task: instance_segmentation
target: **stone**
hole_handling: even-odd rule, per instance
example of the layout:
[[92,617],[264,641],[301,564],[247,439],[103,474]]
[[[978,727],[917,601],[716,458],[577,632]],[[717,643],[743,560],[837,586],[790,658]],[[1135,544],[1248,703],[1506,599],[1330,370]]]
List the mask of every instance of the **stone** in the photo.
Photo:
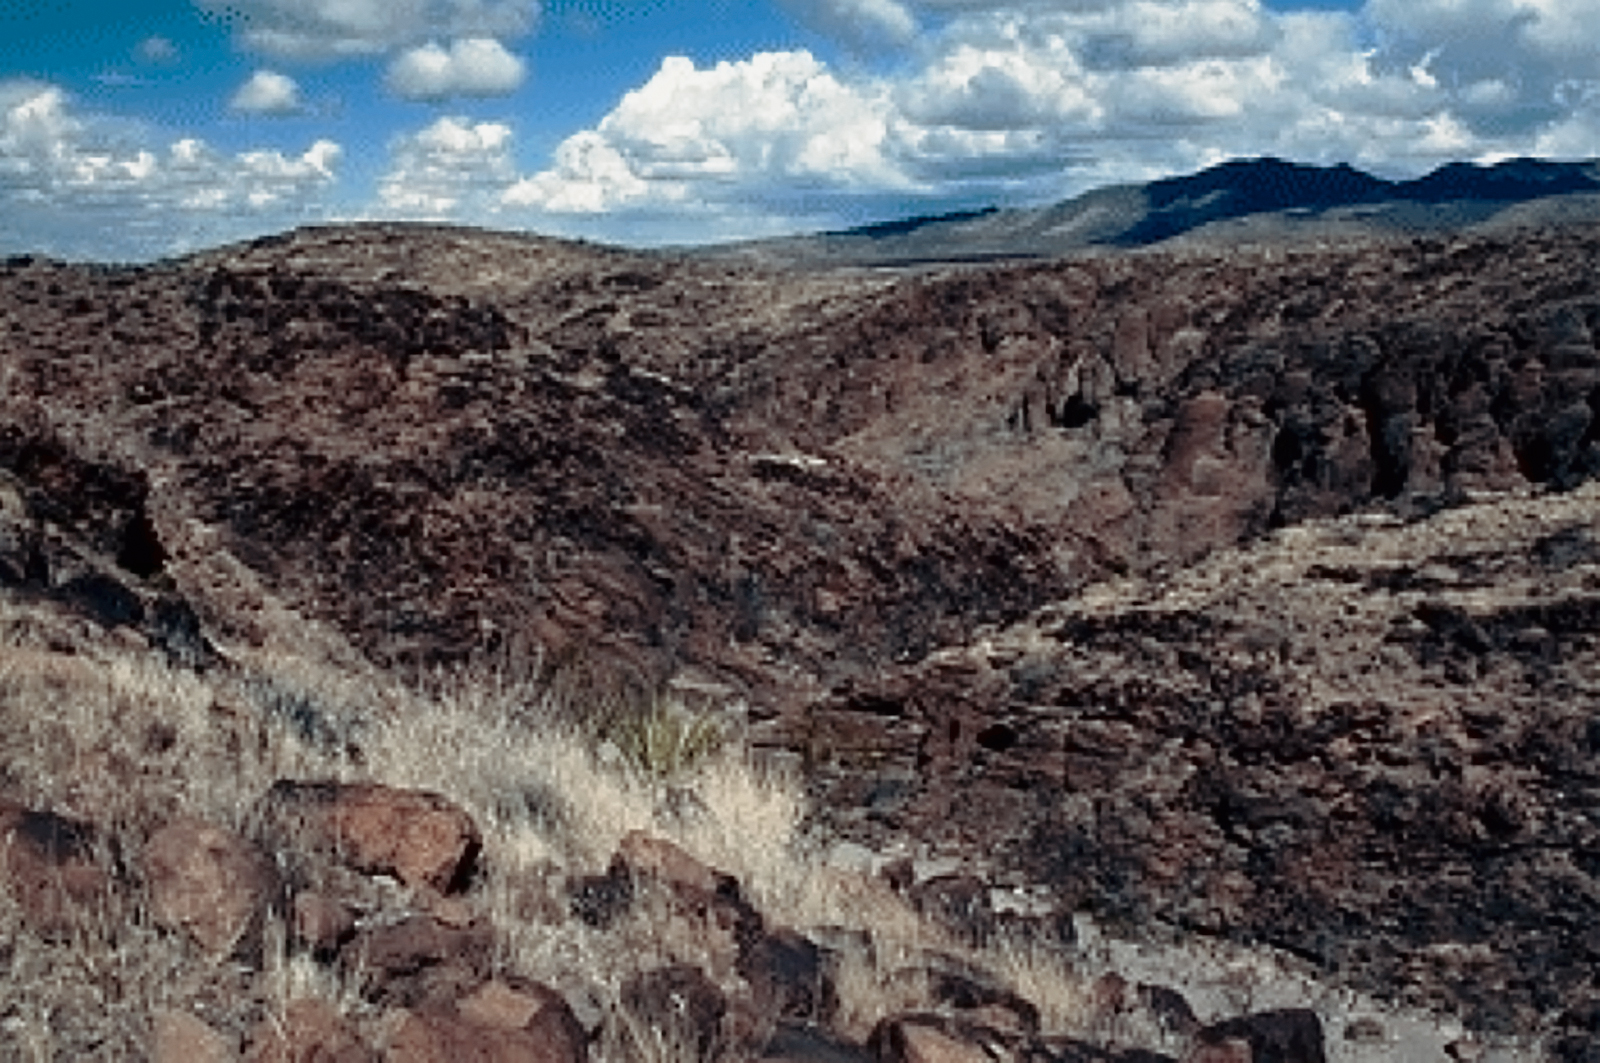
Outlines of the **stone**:
[[1238,1038],[1225,1038],[1219,1041],[1202,1043],[1195,1046],[1185,1058],[1184,1063],[1258,1063],[1254,1055],[1249,1041]]
[[999,1042],[998,1036],[980,1027],[958,1024],[936,1015],[910,1014],[883,1019],[875,1027],[868,1039],[867,1048],[878,1063],[994,1063],[994,1044]]
[[1488,1054],[1484,1046],[1480,1043],[1470,1039],[1464,1038],[1454,1040],[1445,1046],[1446,1053],[1454,1063],[1480,1063]]
[[581,1062],[586,1057],[588,1036],[569,1003],[560,993],[550,987],[520,979],[509,981],[497,979],[487,982],[456,1002],[457,1013],[464,1021],[486,1029],[521,1031],[555,1049],[561,1059]]
[[227,830],[196,819],[182,818],[167,824],[150,837],[141,854],[140,863],[148,893],[151,915],[158,925],[188,934],[206,952],[219,955],[231,952],[251,930],[259,934],[268,907],[276,895],[276,875],[271,859],[252,843]]
[[[735,877],[709,867],[670,841],[651,836],[641,831],[631,831],[619,844],[608,871],[608,879],[615,884],[627,879],[634,891],[642,884],[652,883],[665,889],[682,912],[694,918],[704,920],[708,931],[730,940],[737,954],[743,954],[760,940],[764,923],[761,914],[743,898],[740,884]],[[621,897],[620,885],[598,887],[600,897]]]
[[635,830],[625,835],[619,843],[614,859],[616,865],[636,878],[647,878],[665,885],[686,897],[707,897],[721,893],[737,893],[737,885],[731,876],[715,871],[672,842]]
[[976,944],[985,943],[994,935],[996,920],[991,902],[989,885],[974,875],[954,873],[932,877],[909,887],[905,893],[919,913],[963,940]]
[[443,1011],[429,1010],[421,1012],[405,1012],[388,1038],[381,1057],[384,1063],[583,1063],[585,1055],[574,1050],[570,1042],[546,1036],[543,1031],[480,1024]]
[[1198,1046],[1216,1046],[1229,1042],[1242,1043],[1248,1046],[1250,1063],[1326,1063],[1326,1050],[1322,1023],[1316,1012],[1309,1009],[1283,1009],[1237,1017],[1207,1026],[1196,1033],[1195,1038]]
[[219,1032],[206,1022],[185,1011],[163,1008],[153,1011],[151,1018],[150,1063],[235,1063],[240,1057],[234,1040]]
[[430,1002],[455,999],[471,992],[487,978],[493,947],[493,931],[485,922],[462,928],[447,926],[430,917],[416,914],[396,922],[361,928],[339,951],[338,961],[349,976],[359,979],[367,998],[396,1007],[414,1008]]
[[98,915],[115,896],[115,884],[97,853],[97,834],[90,824],[48,812],[32,810],[18,804],[0,801],[0,884],[16,902],[27,925],[44,938],[67,937]]
[[311,998],[293,1000],[286,1005],[281,1016],[273,1016],[263,1020],[254,1031],[244,1057],[244,1063],[376,1063],[377,1055],[363,1043],[353,1025],[326,1001]]
[[392,875],[407,887],[446,894],[463,891],[474,878],[483,841],[478,828],[466,812],[439,794],[367,783],[353,784],[281,780],[273,785],[266,799],[266,819],[275,838],[290,848],[307,848],[334,855],[348,866],[363,873]]
[[757,1012],[781,1020],[798,1020],[824,1024],[830,1023],[838,1007],[837,989],[822,950],[806,936],[787,928],[770,930],[738,958],[737,970],[750,986]]
[[351,940],[356,931],[356,914],[349,906],[335,897],[320,891],[306,890],[295,894],[292,904],[292,927],[295,940],[311,949],[314,955],[324,958],[331,957],[343,945]]
[[1189,1036],[1197,1032],[1201,1024],[1187,999],[1179,992],[1168,987],[1154,984],[1140,983],[1136,986],[1136,995],[1139,1003],[1162,1030],[1182,1036]]
[[1383,1044],[1387,1039],[1387,1033],[1382,1023],[1373,1017],[1363,1016],[1346,1024],[1343,1034],[1345,1040],[1356,1044],[1369,1045]]
[[566,885],[569,907],[572,914],[588,925],[597,929],[606,929],[629,909],[633,899],[632,877],[624,872],[601,875],[583,875],[568,879]]

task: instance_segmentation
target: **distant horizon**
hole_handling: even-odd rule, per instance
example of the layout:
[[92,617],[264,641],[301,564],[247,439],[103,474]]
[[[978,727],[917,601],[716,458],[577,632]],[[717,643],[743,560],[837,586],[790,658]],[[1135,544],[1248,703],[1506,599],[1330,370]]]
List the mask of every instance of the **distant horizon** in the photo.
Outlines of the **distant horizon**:
[[[1027,206],[1005,207],[993,204],[933,213],[911,214],[868,222],[848,228],[802,230],[755,238],[775,240],[878,235],[896,231],[910,231],[940,222],[971,220],[1009,210],[1041,209],[1119,188],[1140,188],[1161,183],[1179,183],[1240,164],[1278,163],[1298,169],[1328,172],[1346,170],[1392,186],[1421,185],[1442,171],[1466,166],[1486,173],[1509,164],[1529,162],[1567,167],[1600,166],[1600,156],[1575,159],[1563,159],[1517,156],[1486,161],[1448,160],[1414,177],[1383,177],[1348,162],[1314,163],[1268,155],[1230,157],[1194,171],[1159,176],[1146,181],[1123,182],[1093,188],[1066,199]],[[658,244],[634,244],[461,219],[332,217],[293,224],[281,229],[250,234],[174,253],[140,259],[76,258],[40,249],[6,249],[3,253],[8,260],[39,258],[82,264],[141,266],[289,236],[296,232],[372,226],[435,228],[570,242],[623,251],[693,251],[750,242],[751,238],[738,237],[694,243]],[[1596,193],[1600,193],[1600,176],[1594,177]]]
[[29,250],[78,259],[148,260],[318,222],[397,219],[445,221],[636,247],[697,244],[843,229],[910,216],[1055,203],[1096,188],[1197,171],[1225,159],[1276,156],[1325,166],[1340,161],[1391,180],[1416,177],[1448,161],[1600,156],[1600,51],[1593,46],[1592,0],[1124,0],[487,0],[59,0],[12,7],[0,43],[0,254]]

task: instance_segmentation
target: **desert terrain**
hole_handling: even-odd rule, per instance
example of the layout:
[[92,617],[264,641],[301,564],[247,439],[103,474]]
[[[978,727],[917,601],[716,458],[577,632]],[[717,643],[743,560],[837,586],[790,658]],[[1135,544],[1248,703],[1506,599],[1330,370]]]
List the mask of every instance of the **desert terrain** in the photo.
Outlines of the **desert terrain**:
[[315,227],[146,266],[85,266],[22,255],[0,265],[0,913],[0,1051],[6,1058],[676,1060],[1596,1060],[1600,1054],[1600,225],[1538,216],[1526,225],[1107,249],[1013,261],[795,263],[782,254],[646,252],[418,223]]

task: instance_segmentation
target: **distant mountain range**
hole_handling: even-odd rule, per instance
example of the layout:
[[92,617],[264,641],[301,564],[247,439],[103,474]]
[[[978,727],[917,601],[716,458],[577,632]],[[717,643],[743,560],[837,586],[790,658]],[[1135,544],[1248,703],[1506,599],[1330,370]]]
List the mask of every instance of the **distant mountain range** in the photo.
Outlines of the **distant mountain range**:
[[1054,205],[1028,209],[984,209],[902,219],[835,232],[751,242],[713,249],[707,255],[795,265],[891,265],[1054,256],[1096,248],[1131,249],[1175,241],[1207,244],[1288,243],[1518,226],[1600,218],[1600,159],[1568,163],[1520,157],[1487,166],[1453,162],[1415,180],[1389,181],[1342,164],[1324,168],[1269,157],[1229,161],[1191,175],[1099,189]]

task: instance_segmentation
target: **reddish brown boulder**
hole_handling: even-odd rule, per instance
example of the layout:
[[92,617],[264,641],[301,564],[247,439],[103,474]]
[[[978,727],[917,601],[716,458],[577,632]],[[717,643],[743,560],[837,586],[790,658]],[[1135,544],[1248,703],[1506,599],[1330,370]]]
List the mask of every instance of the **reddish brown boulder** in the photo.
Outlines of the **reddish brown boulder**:
[[244,1058],[245,1063],[375,1063],[375,1054],[363,1044],[353,1026],[328,1002],[315,999],[301,999],[288,1004],[281,1017],[271,1015],[257,1026]]
[[868,1039],[867,1049],[878,1063],[992,1063],[996,1055],[995,1046],[1001,1043],[999,1035],[980,1026],[957,1022],[937,1015],[911,1014],[887,1018],[879,1022]]
[[187,1012],[165,1009],[155,1011],[151,1018],[151,1037],[149,1049],[151,1063],[233,1063],[240,1057],[235,1043],[202,1020]]
[[702,897],[738,888],[730,876],[714,870],[672,842],[652,836],[640,830],[630,831],[620,842],[613,861],[636,878],[648,878],[663,884],[685,897]]
[[764,923],[761,914],[743,898],[740,884],[735,877],[711,868],[673,843],[638,831],[632,831],[621,840],[607,875],[613,883],[629,882],[630,887],[643,883],[653,883],[665,888],[685,913],[705,920],[708,931],[731,941],[733,948],[741,955],[759,942]]
[[431,1011],[423,1013],[407,1013],[389,1039],[382,1056],[384,1063],[579,1063],[583,1057],[568,1054],[567,1046],[530,1031],[480,1026],[445,1013]]
[[389,1005],[413,1008],[429,1002],[451,1001],[473,990],[486,979],[493,945],[493,930],[484,922],[463,927],[452,927],[427,916],[414,916],[397,923],[370,927],[358,932],[339,952],[339,962],[348,973],[360,980],[366,997]]
[[113,897],[114,882],[95,852],[95,835],[91,825],[51,813],[31,810],[10,802],[0,802],[0,885],[15,899],[27,924],[37,933],[51,938],[68,934]]
[[544,986],[520,980],[513,982],[494,980],[449,1005],[436,1003],[406,1014],[389,1039],[382,1057],[389,1063],[585,1063],[588,1041],[574,1014],[560,994]]
[[274,784],[267,800],[268,829],[289,846],[335,854],[345,864],[363,873],[392,875],[407,886],[446,893],[464,890],[475,874],[482,843],[481,834],[469,814],[442,796],[431,792],[398,789],[375,784],[308,783],[283,780]]
[[276,878],[271,860],[252,843],[224,829],[186,817],[157,830],[146,845],[140,858],[152,915],[159,926],[185,932],[206,951],[220,955],[233,949],[252,927],[259,929],[267,906],[275,892]]

